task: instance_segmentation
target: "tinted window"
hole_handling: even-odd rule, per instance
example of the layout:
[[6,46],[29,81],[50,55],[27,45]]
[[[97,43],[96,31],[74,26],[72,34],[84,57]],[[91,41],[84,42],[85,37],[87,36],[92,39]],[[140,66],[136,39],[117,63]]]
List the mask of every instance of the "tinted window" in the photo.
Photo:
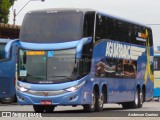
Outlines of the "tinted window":
[[84,37],[93,37],[94,31],[94,22],[95,16],[95,12],[87,12],[85,15],[84,20],[84,24],[83,33]]
[[149,38],[150,46],[153,46],[153,40],[152,31],[153,30],[149,29]]
[[78,65],[79,65],[78,69],[79,67],[79,76],[83,76],[89,73],[91,68],[91,63],[92,59],[91,61],[92,55],[92,49],[91,51],[92,47],[92,43],[89,43],[83,46],[82,54],[82,58],[80,59]]
[[20,35],[20,39],[23,41],[28,42],[41,43],[60,42],[66,42],[75,40],[79,40],[82,36],[83,18],[83,13],[81,12],[52,12],[50,13],[29,13],[25,16],[21,30]]
[[[75,61],[76,61],[75,58],[75,49],[70,49],[66,50],[54,51],[54,55],[52,56],[48,56],[47,67],[47,79],[50,80],[60,80],[65,78],[69,78],[72,79],[72,78],[77,76],[77,70],[76,66],[77,68]],[[51,50],[50,52],[52,52]]]
[[96,38],[95,39],[96,41],[102,39],[107,39],[107,37],[110,37],[106,35],[110,33],[109,32],[107,28],[108,27],[106,22],[107,22],[106,18],[105,17],[101,15],[97,15],[96,18],[96,32],[95,36]]
[[69,81],[77,79],[77,66],[75,62],[75,49],[66,49],[68,50],[50,51],[34,51],[24,50],[20,50],[18,64],[19,62],[18,74],[19,80],[20,80],[33,83],[45,83],[46,81],[55,82],[62,82]]
[[96,32],[95,37],[96,35],[96,41],[103,39],[108,39],[123,42],[134,44],[141,45],[145,46],[146,44],[147,39],[146,36],[146,29],[148,29],[150,42],[150,45],[152,45],[152,34],[151,29],[149,29],[145,27],[133,24],[133,23],[126,22],[121,20],[106,16],[99,14],[97,14],[96,19]]
[[5,45],[7,44],[1,43],[0,44],[0,60],[5,59]]

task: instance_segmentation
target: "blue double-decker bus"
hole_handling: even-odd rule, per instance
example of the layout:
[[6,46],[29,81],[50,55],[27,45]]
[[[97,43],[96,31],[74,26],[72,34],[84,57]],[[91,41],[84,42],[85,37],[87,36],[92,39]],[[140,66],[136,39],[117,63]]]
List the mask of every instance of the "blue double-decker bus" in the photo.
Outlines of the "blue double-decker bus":
[[49,9],[45,10],[29,11],[24,18],[20,33],[18,48],[17,79],[17,95],[18,103],[22,105],[33,105],[34,111],[37,112],[53,112],[54,108],[58,106],[67,106],[65,105],[75,106],[79,105],[83,106],[84,110],[89,112],[98,111],[102,111],[104,103],[114,103],[121,104],[123,108],[141,108],[144,101],[152,99],[154,90],[153,61],[153,48],[152,31],[150,27],[134,22],[110,15],[93,10],[87,9]]
[[15,85],[15,76],[16,62],[16,58],[17,60],[16,54],[17,48],[12,46],[15,45],[16,45],[16,40],[4,39],[0,39],[0,102],[3,103],[10,103],[14,101],[15,99],[15,92],[16,94]]

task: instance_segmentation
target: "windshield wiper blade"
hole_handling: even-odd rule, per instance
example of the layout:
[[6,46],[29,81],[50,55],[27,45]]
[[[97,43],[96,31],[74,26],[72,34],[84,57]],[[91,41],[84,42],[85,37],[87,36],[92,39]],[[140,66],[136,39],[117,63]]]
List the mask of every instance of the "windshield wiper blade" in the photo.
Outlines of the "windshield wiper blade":
[[70,76],[72,77],[66,76],[49,76],[52,77],[61,77],[69,79],[72,79],[74,77]]
[[49,76],[52,77],[69,77],[67,76]]

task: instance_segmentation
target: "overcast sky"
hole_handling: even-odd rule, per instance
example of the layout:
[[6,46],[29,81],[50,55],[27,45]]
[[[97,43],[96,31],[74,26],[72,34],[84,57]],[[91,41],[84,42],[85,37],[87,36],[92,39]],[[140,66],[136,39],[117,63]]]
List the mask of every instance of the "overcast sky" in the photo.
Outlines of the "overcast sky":
[[[151,25],[152,30],[153,30],[154,43],[156,46],[159,42],[160,45],[160,4],[160,0],[45,0],[45,2],[43,2],[36,0],[38,1],[32,1],[17,15],[16,20],[16,24],[21,26],[23,18],[26,12],[31,10],[49,8],[72,8],[70,7],[79,8],[89,8],[98,10],[104,12],[114,15],[131,20],[141,23],[146,24],[159,24],[159,25]],[[14,5],[11,9],[10,12],[10,16],[9,23],[12,24],[13,24],[13,9],[16,9],[17,14],[20,10],[29,0],[17,0]]]

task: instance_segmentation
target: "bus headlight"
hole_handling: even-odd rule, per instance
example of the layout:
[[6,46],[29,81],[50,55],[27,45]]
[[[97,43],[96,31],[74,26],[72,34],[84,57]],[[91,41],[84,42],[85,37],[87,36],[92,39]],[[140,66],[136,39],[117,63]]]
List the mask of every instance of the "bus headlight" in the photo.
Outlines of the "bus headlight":
[[29,90],[28,89],[24,87],[20,87],[18,88],[21,92],[25,92]]
[[82,87],[85,83],[85,81],[84,81],[80,84],[66,89],[65,90],[69,92],[73,92]]

